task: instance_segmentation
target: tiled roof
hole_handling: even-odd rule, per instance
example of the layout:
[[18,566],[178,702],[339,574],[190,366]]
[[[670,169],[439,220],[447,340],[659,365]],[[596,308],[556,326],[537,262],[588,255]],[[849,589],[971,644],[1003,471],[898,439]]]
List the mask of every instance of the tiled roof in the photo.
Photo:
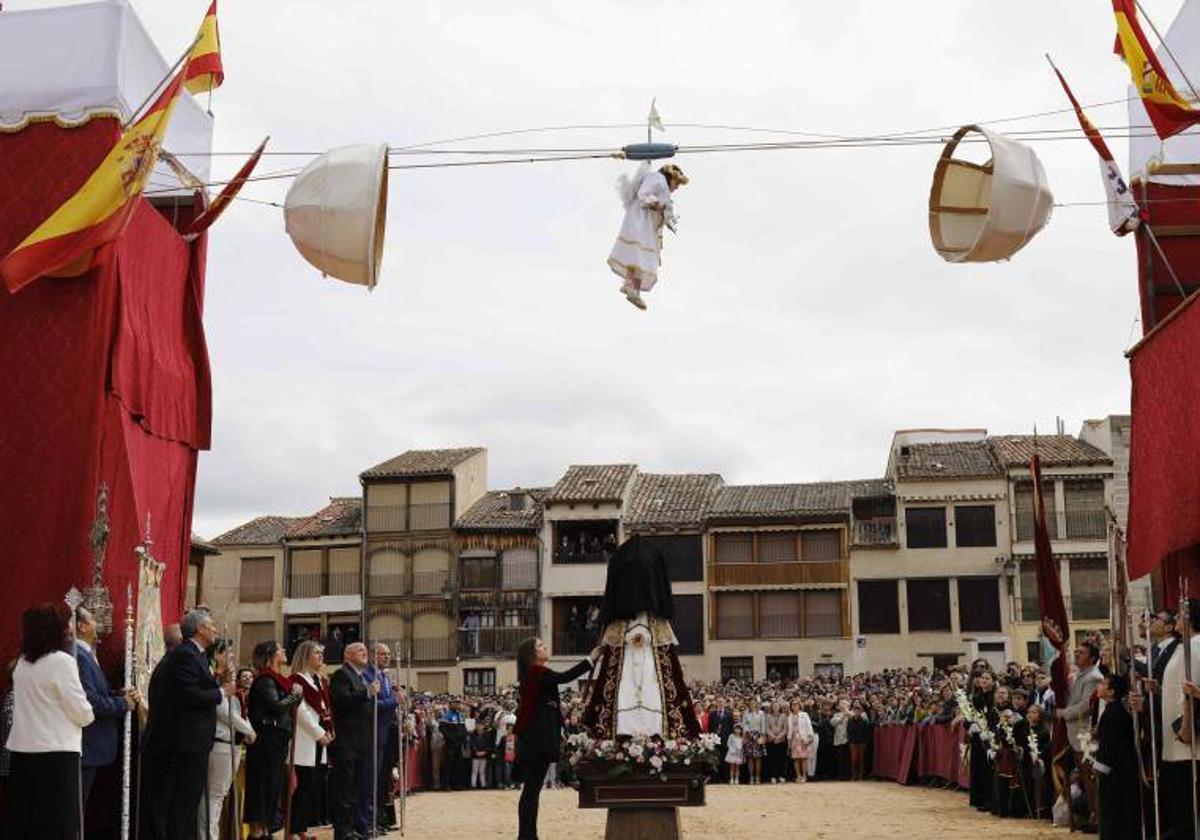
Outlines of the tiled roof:
[[[484,531],[501,531],[508,530],[531,531],[541,527],[543,510],[542,503],[548,491],[548,488],[515,488],[508,491],[490,491],[469,508],[455,523],[455,528],[461,530]],[[527,493],[526,506],[523,510],[511,510],[510,498],[513,493]]]
[[217,537],[212,541],[214,545],[267,545],[280,543],[286,531],[295,523],[301,521],[304,517],[260,516]]
[[624,492],[636,470],[636,464],[618,464],[614,465],[571,465],[566,473],[549,492],[546,498],[546,503],[603,502],[617,502],[623,498]]
[[895,490],[893,482],[885,477],[878,479],[867,479],[847,482],[850,486],[850,498],[870,498],[894,495]]
[[368,469],[361,473],[360,478],[381,478],[412,477],[445,474],[475,455],[485,451],[481,446],[467,448],[418,450],[410,450]]
[[353,534],[357,534],[361,531],[362,517],[362,500],[358,497],[334,497],[326,507],[310,516],[299,518],[287,530],[284,536],[289,539],[298,539]]
[[[921,443],[906,445],[896,455],[897,478],[903,480],[955,479],[1000,477],[1003,471],[987,440],[965,442]],[[907,456],[901,453],[907,449]]]
[[[1036,447],[1043,466],[1069,466],[1112,465],[1112,459],[1100,449],[1074,437],[1063,435],[1047,435],[1036,437]],[[999,462],[1006,467],[1027,466],[1034,452],[1034,435],[1008,435],[988,438]]]
[[723,484],[722,476],[715,474],[653,474],[639,473],[632,492],[625,520],[627,525],[638,527],[666,526],[679,527],[700,527],[707,513]]
[[855,486],[864,482],[816,482],[818,483],[726,486],[720,490],[710,510],[710,518],[758,518],[799,517],[817,515],[849,513],[851,495]]
[[211,543],[200,537],[193,531],[190,535],[191,550],[198,551],[203,554],[215,555],[220,553],[220,549]]

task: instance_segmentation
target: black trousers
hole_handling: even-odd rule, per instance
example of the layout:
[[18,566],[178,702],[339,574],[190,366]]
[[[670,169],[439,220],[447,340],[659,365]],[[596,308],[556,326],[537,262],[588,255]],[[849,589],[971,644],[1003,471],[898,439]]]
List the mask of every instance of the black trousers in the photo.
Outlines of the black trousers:
[[167,772],[168,805],[167,816],[167,836],[172,840],[193,840],[197,835],[197,818],[206,789],[208,773],[208,752],[200,753],[177,753],[170,756]]
[[11,840],[77,840],[81,833],[80,814],[81,798],[80,775],[80,754],[73,752],[28,753],[12,752],[8,796],[8,823],[2,836]]
[[540,756],[523,761],[520,768],[522,787],[518,807],[519,825],[518,840],[537,840],[537,823],[541,791],[551,760]]
[[1162,839],[1167,840],[1194,840],[1192,809],[1192,786],[1190,761],[1164,761],[1161,765],[1160,778]]
[[850,768],[849,743],[834,746],[834,750],[836,767],[836,779],[843,781],[848,780],[850,776]]
[[318,766],[294,766],[297,785],[291,797],[290,820],[290,831],[294,834],[303,833],[319,823],[320,786],[322,769]]
[[342,749],[331,754],[331,761],[329,789],[329,809],[334,831],[334,840],[340,840],[355,833],[356,829],[356,819],[359,808],[359,771],[364,762],[365,753]]

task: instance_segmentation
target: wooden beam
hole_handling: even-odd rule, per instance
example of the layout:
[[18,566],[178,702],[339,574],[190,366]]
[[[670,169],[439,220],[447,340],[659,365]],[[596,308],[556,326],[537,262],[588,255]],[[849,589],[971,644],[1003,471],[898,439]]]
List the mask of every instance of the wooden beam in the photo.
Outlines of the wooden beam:
[[1166,163],[1164,164],[1151,164],[1149,168],[1151,175],[1196,175],[1200,174],[1200,163],[1178,163],[1176,164]]
[[1172,225],[1161,225],[1155,224],[1153,227],[1154,234],[1160,238],[1184,237],[1193,236],[1200,236],[1200,224]]

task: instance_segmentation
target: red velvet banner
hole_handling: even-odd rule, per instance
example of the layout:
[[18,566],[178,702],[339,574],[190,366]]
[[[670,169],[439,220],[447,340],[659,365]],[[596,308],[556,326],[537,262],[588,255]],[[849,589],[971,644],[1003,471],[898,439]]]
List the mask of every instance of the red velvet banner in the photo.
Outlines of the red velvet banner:
[[1200,594],[1200,306],[1195,295],[1131,351],[1132,403],[1128,545],[1129,578],[1138,578],[1163,563],[1169,602],[1174,602],[1180,574],[1189,576],[1191,594]]

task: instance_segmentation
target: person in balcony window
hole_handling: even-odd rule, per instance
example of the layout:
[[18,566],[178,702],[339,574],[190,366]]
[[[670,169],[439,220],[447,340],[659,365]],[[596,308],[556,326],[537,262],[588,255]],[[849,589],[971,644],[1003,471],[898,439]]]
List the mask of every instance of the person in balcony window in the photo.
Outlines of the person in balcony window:
[[477,612],[471,611],[466,614],[464,621],[464,629],[466,633],[468,652],[476,656],[480,650],[480,618]]

